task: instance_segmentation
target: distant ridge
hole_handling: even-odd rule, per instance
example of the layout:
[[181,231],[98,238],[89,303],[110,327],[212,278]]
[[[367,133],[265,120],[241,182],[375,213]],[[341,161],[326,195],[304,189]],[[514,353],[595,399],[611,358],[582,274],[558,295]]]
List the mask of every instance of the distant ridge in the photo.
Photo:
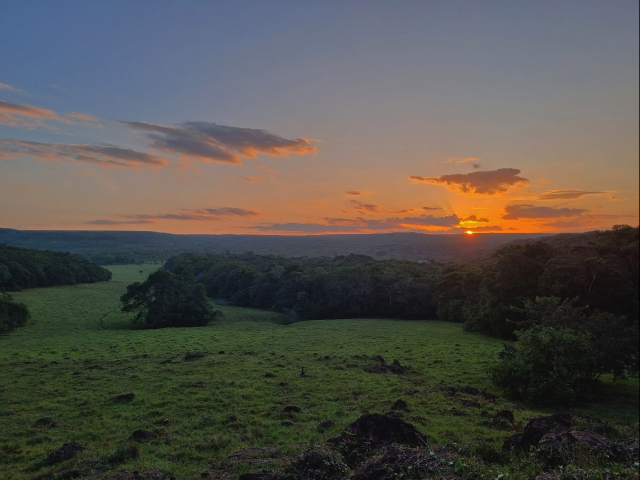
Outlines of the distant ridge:
[[333,256],[354,253],[365,254],[375,258],[394,258],[421,261],[437,260],[444,261],[467,260],[488,254],[503,245],[512,241],[539,238],[550,234],[533,234],[499,233],[464,235],[427,234],[402,232],[394,233],[292,236],[278,235],[232,235],[175,234],[141,231],[95,231],[19,230],[0,228],[0,242],[10,245],[69,252],[81,254],[99,263],[132,263],[136,261],[162,260],[181,252],[239,253],[248,252],[295,257],[304,256]]

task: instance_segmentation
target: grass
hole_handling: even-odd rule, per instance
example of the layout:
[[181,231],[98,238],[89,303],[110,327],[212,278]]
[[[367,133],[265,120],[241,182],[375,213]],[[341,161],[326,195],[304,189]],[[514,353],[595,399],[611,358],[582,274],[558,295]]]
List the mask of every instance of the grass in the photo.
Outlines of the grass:
[[[34,318],[28,325],[0,338],[0,479],[51,478],[64,469],[99,472],[157,468],[171,472],[179,479],[199,478],[203,471],[214,468],[239,472],[277,466],[306,447],[338,435],[344,427],[365,412],[387,412],[399,397],[409,403],[411,422],[428,435],[430,444],[479,442],[497,447],[511,433],[487,427],[487,419],[496,409],[511,408],[520,422],[547,411],[518,406],[504,400],[465,409],[463,396],[450,400],[436,387],[440,381],[453,385],[471,385],[499,396],[485,375],[485,368],[501,348],[501,340],[462,331],[460,325],[434,321],[407,321],[372,319],[313,321],[284,326],[278,313],[233,307],[219,307],[225,315],[212,326],[180,329],[142,330],[133,328],[128,316],[119,312],[119,297],[131,282],[144,280],[157,266],[112,266],[112,282],[26,290],[13,296],[28,305]],[[638,432],[638,378],[615,382],[605,380],[599,402],[575,411],[593,415]],[[378,354],[414,368],[404,375],[366,373],[363,369],[377,362],[370,357]],[[73,440],[86,448],[63,466],[46,464],[50,450]],[[153,431],[153,438],[138,444],[128,440],[137,428]],[[54,427],[35,427],[35,422],[43,416],[53,417]],[[206,352],[206,357],[185,362],[185,352]],[[117,395],[135,393],[132,402],[113,401]],[[317,428],[322,420],[332,420],[337,424],[325,431]],[[301,413],[282,413],[286,405],[299,405]],[[464,413],[463,417],[450,414],[452,406]],[[303,367],[307,376],[299,376]]]

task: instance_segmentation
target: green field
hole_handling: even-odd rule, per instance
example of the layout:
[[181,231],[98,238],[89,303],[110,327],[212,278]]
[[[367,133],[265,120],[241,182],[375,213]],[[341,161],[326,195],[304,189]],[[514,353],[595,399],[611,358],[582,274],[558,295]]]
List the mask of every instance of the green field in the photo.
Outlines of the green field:
[[[464,397],[447,398],[438,387],[439,382],[455,385],[472,385],[500,397],[485,375],[485,367],[502,347],[500,340],[461,331],[461,325],[434,321],[403,321],[375,319],[312,321],[283,325],[277,313],[233,307],[219,307],[225,315],[209,327],[177,329],[141,330],[133,328],[128,316],[119,312],[119,298],[129,283],[142,280],[158,266],[112,266],[112,282],[27,290],[14,294],[14,298],[27,304],[34,316],[29,324],[0,339],[0,479],[55,478],[55,474],[73,468],[96,476],[125,469],[163,469],[179,479],[200,478],[202,471],[224,471],[232,478],[243,472],[277,467],[308,446],[338,435],[344,427],[365,412],[387,412],[400,397],[409,404],[408,420],[428,435],[430,444],[471,444],[483,441],[498,447],[511,432],[489,428],[487,419],[495,409],[512,408],[521,423],[543,412],[502,400],[471,408],[463,407]],[[638,378],[615,382],[604,380],[600,402],[575,409],[637,431],[638,417]],[[47,452],[71,440],[86,448],[72,460],[55,466],[46,465]],[[375,354],[411,367],[404,375],[366,373],[365,368],[375,364]],[[127,440],[136,429],[154,430],[156,437],[140,444]],[[52,416],[55,426],[37,428],[34,423],[43,416]],[[186,352],[204,352],[206,356],[192,361],[184,361]],[[114,402],[115,395],[135,393],[132,402]],[[317,428],[322,420],[333,420],[337,425],[324,431]],[[283,406],[299,405],[301,413],[284,414]],[[464,415],[453,415],[452,407]]]

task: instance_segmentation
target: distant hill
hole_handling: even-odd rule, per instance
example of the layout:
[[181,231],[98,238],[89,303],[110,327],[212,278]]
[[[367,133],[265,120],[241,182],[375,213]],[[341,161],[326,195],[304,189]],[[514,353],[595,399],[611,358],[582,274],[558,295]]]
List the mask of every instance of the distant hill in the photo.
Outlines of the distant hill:
[[24,247],[62,251],[80,254],[100,264],[123,264],[165,260],[174,254],[187,252],[210,253],[242,253],[250,251],[262,255],[277,255],[293,257],[307,256],[312,257],[345,255],[351,253],[365,254],[377,259],[394,258],[421,261],[435,260],[448,261],[469,260],[489,254],[501,246],[515,240],[522,240],[542,237],[546,234],[523,234],[499,233],[464,235],[454,235],[406,233],[293,236],[275,235],[180,235],[152,232],[92,231],[41,231],[0,229],[0,243]]

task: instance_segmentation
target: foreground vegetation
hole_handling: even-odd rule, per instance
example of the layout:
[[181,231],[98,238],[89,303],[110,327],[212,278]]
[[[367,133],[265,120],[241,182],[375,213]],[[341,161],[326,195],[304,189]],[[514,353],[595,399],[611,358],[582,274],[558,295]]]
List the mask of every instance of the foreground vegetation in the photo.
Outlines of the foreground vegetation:
[[[269,311],[222,306],[223,317],[206,327],[147,330],[134,328],[128,314],[121,313],[119,300],[129,284],[144,280],[157,266],[110,267],[114,274],[111,282],[28,290],[14,295],[17,301],[27,303],[33,318],[26,326],[0,338],[0,478],[12,479],[81,476],[94,478],[116,471],[168,471],[177,479],[200,478],[204,471],[209,478],[235,478],[242,472],[281,468],[305,449],[334,437],[365,412],[387,413],[400,398],[409,405],[403,417],[424,433],[432,450],[462,457],[450,465],[461,478],[495,478],[502,473],[513,478],[529,478],[542,472],[542,464],[527,457],[499,454],[503,441],[531,418],[551,411],[473,395],[447,387],[469,385],[499,397],[503,393],[493,388],[485,372],[503,346],[499,340],[474,333],[463,333],[459,325],[444,322],[371,319],[326,320],[283,325],[283,316]],[[599,395],[573,412],[599,417],[612,424],[617,436],[638,436],[638,377],[615,381],[605,375],[601,377]],[[85,447],[73,459],[53,464],[47,454],[68,441]],[[405,369],[404,373],[375,373],[379,354],[390,363],[396,359]],[[496,412],[508,409],[516,416],[507,430],[492,426]],[[604,468],[597,458],[585,457],[577,463],[595,473]],[[625,466],[608,466],[629,477],[635,474]],[[286,406],[299,406],[301,411],[284,412]]]

